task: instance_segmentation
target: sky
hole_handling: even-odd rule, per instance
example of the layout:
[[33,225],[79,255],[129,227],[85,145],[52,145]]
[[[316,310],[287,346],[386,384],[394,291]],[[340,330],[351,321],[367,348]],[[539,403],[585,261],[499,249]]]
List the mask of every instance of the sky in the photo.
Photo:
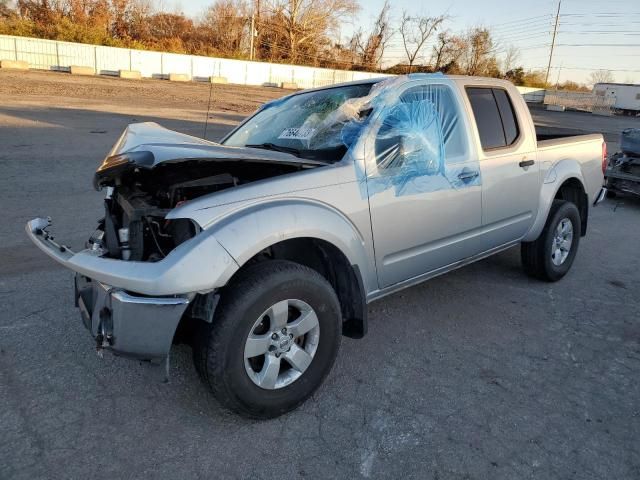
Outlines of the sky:
[[[588,84],[591,71],[601,69],[611,70],[615,81],[627,83],[640,83],[640,0],[562,0],[560,11],[559,23],[549,80],[553,82],[570,80]],[[472,26],[481,25],[490,28],[498,45],[496,51],[499,57],[509,46],[514,46],[519,50],[518,63],[528,69],[546,70],[548,62],[554,22],[558,4],[557,0],[524,1],[504,0],[450,0],[431,4],[418,0],[390,0],[392,23],[396,25],[404,9],[409,13],[434,16],[445,14],[451,17],[443,27],[454,32],[461,32]],[[343,26],[341,34],[347,38],[356,27],[372,25],[385,0],[360,0],[361,11]],[[179,1],[163,0],[163,9],[178,9],[191,16],[198,16],[213,0],[189,0]],[[399,36],[395,35],[385,53],[384,64],[392,64],[406,59]]]

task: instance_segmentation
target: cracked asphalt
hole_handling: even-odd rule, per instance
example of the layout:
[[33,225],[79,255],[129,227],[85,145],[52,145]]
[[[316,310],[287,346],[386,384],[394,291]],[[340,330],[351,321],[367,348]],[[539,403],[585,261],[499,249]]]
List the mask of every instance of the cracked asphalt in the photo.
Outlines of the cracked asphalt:
[[[172,85],[167,82],[129,82],[110,79],[78,79],[62,74],[0,72],[0,407],[0,479],[245,478],[590,479],[640,479],[640,202],[627,198],[609,200],[591,212],[588,230],[569,276],[554,285],[531,280],[521,272],[517,248],[378,301],[369,306],[369,333],[363,340],[344,340],[334,369],[321,389],[297,411],[272,421],[248,421],[222,410],[193,370],[190,348],[180,345],[172,350],[170,383],[161,383],[158,368],[108,355],[99,359],[73,305],[71,275],[29,244],[22,227],[33,216],[52,215],[58,239],[79,247],[93,228],[101,210],[101,194],[92,190],[91,177],[98,163],[129,122],[152,119],[186,133],[201,134],[208,89],[203,85]],[[217,89],[207,137],[218,138],[258,104],[283,92],[277,90],[228,87]],[[563,114],[564,127],[572,117]]]

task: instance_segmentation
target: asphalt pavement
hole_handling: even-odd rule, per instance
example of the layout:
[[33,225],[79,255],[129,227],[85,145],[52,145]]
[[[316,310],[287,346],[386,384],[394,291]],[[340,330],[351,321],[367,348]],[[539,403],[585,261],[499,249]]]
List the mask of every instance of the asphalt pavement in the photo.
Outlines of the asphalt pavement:
[[[272,421],[248,421],[222,409],[195,374],[188,346],[178,346],[172,350],[170,383],[161,383],[157,369],[146,364],[107,355],[100,359],[73,306],[71,274],[31,246],[23,230],[27,219],[51,214],[58,239],[79,247],[94,227],[101,210],[102,194],[92,190],[91,177],[98,163],[130,121],[152,119],[183,132],[197,134],[202,130],[202,108],[173,101],[108,101],[56,96],[34,88],[33,93],[3,98],[0,111],[0,479],[243,478],[596,479],[640,479],[640,202],[627,198],[608,200],[593,210],[573,268],[562,281],[552,284],[532,280],[522,273],[516,248],[369,305],[369,334],[362,340],[345,339],[333,370],[320,390],[299,409]],[[208,137],[217,139],[246,113],[213,109]]]

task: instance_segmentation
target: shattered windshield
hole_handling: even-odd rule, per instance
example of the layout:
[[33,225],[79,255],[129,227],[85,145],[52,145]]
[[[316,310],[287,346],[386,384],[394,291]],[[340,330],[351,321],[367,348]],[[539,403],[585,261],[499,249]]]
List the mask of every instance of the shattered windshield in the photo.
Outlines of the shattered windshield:
[[343,137],[343,128],[346,122],[355,116],[363,117],[370,112],[351,112],[350,108],[356,108],[357,102],[349,102],[349,100],[365,97],[369,94],[373,84],[358,84],[304,93],[270,103],[265,106],[223,143],[230,146],[261,148],[291,153],[300,157],[334,162],[341,160],[347,150]]

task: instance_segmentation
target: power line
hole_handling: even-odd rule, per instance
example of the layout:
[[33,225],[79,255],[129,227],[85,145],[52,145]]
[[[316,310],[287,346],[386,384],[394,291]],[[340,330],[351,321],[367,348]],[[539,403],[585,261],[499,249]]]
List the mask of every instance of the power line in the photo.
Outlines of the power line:
[[492,32],[501,33],[507,33],[516,31],[522,31],[522,29],[536,28],[543,27],[549,27],[553,24],[548,20],[538,21],[530,24],[513,26],[514,27],[502,28],[495,28],[490,26],[486,28],[490,29]]
[[589,30],[581,31],[569,31],[561,30],[557,33],[562,33],[568,35],[583,35],[587,34],[592,35],[613,35],[632,36],[636,36],[640,35],[640,32],[636,31],[587,31]]
[[[614,72],[636,73],[640,73],[640,70],[622,69],[613,69],[598,67],[572,67],[563,65],[560,67],[552,67],[552,69],[557,69],[561,68],[565,70],[578,70],[591,71],[602,70]],[[531,69],[541,69],[546,67],[540,66],[532,66]]]
[[549,14],[545,14],[541,15],[530,17],[523,18],[501,23],[493,24],[490,25],[492,28],[510,24],[519,23],[530,21],[534,19],[541,18],[549,18],[553,17]]
[[631,47],[640,47],[640,44],[610,44],[612,43],[604,44],[588,44],[584,43],[578,44],[572,44],[565,43],[561,44],[558,44],[558,46],[581,47],[620,47],[624,48]]
[[617,12],[613,13],[584,13],[576,14],[566,13],[561,16],[566,17],[586,17],[607,18],[626,18],[633,15],[640,15],[640,12],[627,12],[623,13]]
[[524,34],[520,36],[508,37],[496,37],[498,41],[506,42],[511,43],[516,42],[520,42],[524,40],[535,39],[539,39],[546,36],[550,35],[552,31],[547,31],[534,34]]
[[640,21],[630,21],[626,20],[620,23],[613,23],[591,22],[583,22],[577,23],[563,20],[562,15],[561,18],[560,25],[577,26],[586,26],[609,27],[618,27],[622,26],[627,27],[634,24],[640,24]]

